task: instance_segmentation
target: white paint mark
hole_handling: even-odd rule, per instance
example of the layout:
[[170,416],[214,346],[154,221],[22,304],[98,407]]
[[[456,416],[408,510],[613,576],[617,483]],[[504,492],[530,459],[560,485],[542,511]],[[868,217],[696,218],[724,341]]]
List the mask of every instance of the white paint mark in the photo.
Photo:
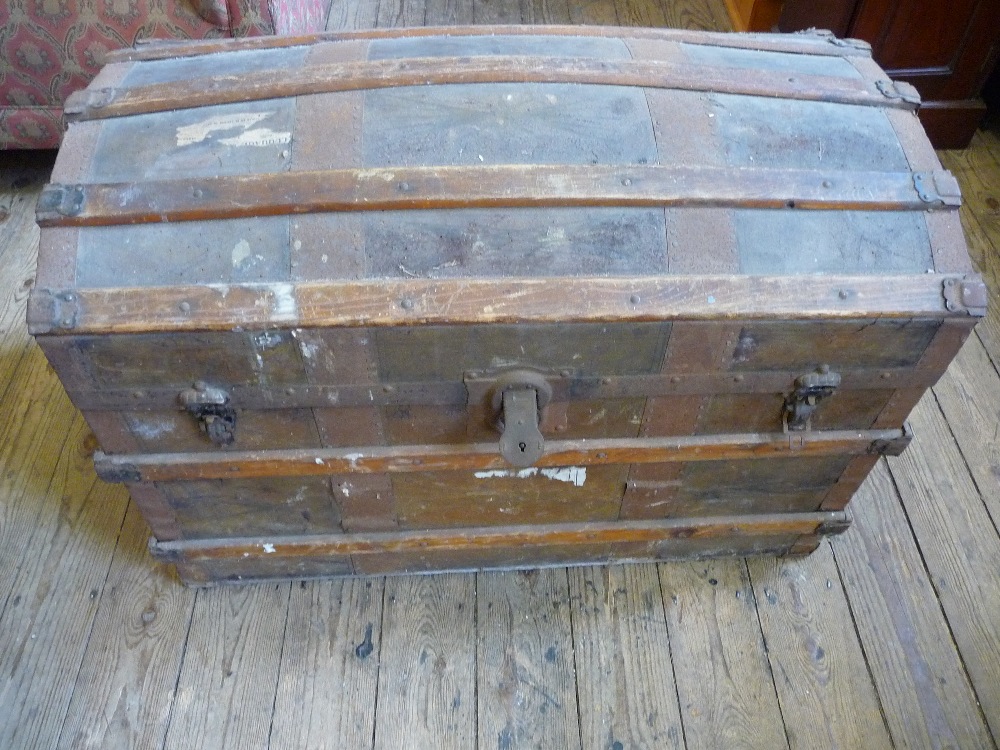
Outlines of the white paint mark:
[[249,242],[244,239],[242,239],[237,242],[232,251],[232,264],[234,268],[238,268],[242,266],[247,259],[251,256],[251,250]]
[[293,249],[297,251],[301,249],[302,245],[302,244],[301,240],[296,239],[293,243]]
[[326,263],[328,262],[328,255],[326,254],[322,254],[321,257],[321,262],[325,264]]
[[293,285],[286,283],[274,283],[269,286],[272,292],[273,298],[272,317],[274,321],[292,321],[297,319],[297,305]]
[[315,358],[319,352],[320,348],[318,344],[306,342],[307,341],[299,341],[300,352],[305,359],[310,360]]
[[379,179],[390,182],[396,178],[393,172],[383,169],[368,169],[366,170],[358,170],[356,174],[359,181],[373,179]]
[[254,335],[253,339],[256,346],[262,349],[271,349],[276,347],[283,343],[283,338],[280,333],[273,331],[265,331]]
[[320,465],[324,465],[324,462],[322,458],[318,457],[317,456],[314,460],[315,464]]
[[213,133],[217,131],[224,131],[239,128],[244,131],[274,113],[270,112],[260,112],[258,113],[240,113],[215,116],[199,122],[189,125],[178,127],[176,131],[177,147],[185,146],[204,141]]
[[477,478],[513,478],[524,479],[539,475],[551,480],[571,483],[578,487],[582,487],[586,480],[586,467],[571,466],[556,468],[542,468],[532,467],[518,471],[504,470],[491,470],[474,473]]
[[175,423],[165,420],[157,420],[157,421],[133,423],[132,430],[141,438],[147,440],[154,440],[165,434],[172,433],[176,427]]
[[291,133],[287,131],[283,132],[275,131],[265,127],[251,129],[232,137],[218,139],[220,143],[228,146],[241,147],[245,146],[262,147],[291,143]]
[[274,546],[272,543],[265,543],[262,545],[264,553],[269,554],[276,552]]
[[346,483],[340,486],[343,494],[345,498],[350,498],[350,484]]
[[364,457],[364,454],[358,453],[352,453],[344,455],[344,459],[348,460],[352,469],[356,469],[358,460]]

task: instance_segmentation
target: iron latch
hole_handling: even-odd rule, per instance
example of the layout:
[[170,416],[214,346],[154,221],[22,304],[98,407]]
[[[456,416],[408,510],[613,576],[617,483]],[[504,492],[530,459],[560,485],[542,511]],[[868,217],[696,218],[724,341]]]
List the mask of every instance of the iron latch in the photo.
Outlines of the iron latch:
[[499,412],[496,425],[501,432],[499,444],[500,453],[509,464],[518,467],[532,466],[544,453],[544,439],[540,427],[543,410],[551,398],[552,392],[551,386],[540,373],[527,370],[507,372],[498,379],[492,394],[493,408]]
[[834,394],[841,382],[840,374],[830,371],[829,365],[822,365],[814,372],[796,378],[794,391],[786,398],[784,406],[784,428],[789,431],[799,431],[811,429],[811,419],[819,404]]
[[235,441],[236,411],[230,404],[229,394],[223,389],[212,387],[199,380],[190,388],[186,389],[179,394],[179,401],[191,415],[197,419],[200,428],[215,445],[229,446]]

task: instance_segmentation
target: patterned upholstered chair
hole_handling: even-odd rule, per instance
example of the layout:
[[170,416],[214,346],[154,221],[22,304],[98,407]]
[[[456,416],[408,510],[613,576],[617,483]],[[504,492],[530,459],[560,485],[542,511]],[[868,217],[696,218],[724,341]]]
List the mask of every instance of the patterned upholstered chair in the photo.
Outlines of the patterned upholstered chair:
[[62,132],[62,103],[71,92],[87,85],[100,68],[105,51],[131,46],[139,40],[153,38],[193,38],[306,33],[321,30],[330,0],[0,0],[0,149],[58,147]]

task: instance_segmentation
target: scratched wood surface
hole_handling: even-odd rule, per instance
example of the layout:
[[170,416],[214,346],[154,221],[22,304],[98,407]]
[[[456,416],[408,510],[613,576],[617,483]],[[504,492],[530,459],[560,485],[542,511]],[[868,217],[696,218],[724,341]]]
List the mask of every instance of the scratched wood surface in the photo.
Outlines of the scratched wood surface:
[[[88,455],[95,445],[22,324],[37,243],[32,206],[51,166],[51,156],[0,154],[0,748],[316,747],[520,748],[551,737],[549,746],[594,748],[663,747],[996,747],[1000,732],[1000,536],[997,532],[1000,465],[1000,310],[996,304],[946,376],[921,404],[913,421],[917,436],[905,455],[883,461],[855,499],[855,527],[806,559],[649,566],[626,569],[584,568],[538,574],[475,574],[260,586],[241,590],[187,591],[145,552],[146,530],[122,491],[96,481]],[[496,20],[590,23],[663,23],[691,28],[728,28],[723,3],[704,0],[491,0],[469,3],[447,0],[334,0],[329,17],[330,29]],[[941,154],[967,194],[962,218],[974,257],[996,300],[1000,285],[1000,126],[979,132],[968,152]],[[505,663],[529,701],[492,704]],[[557,711],[536,685],[562,704]]]

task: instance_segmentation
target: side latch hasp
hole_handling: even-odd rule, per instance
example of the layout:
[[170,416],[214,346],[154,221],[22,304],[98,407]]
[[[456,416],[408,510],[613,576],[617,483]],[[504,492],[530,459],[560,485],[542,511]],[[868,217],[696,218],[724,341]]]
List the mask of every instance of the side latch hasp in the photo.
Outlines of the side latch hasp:
[[796,378],[794,391],[786,398],[784,405],[783,423],[786,431],[803,431],[811,428],[811,419],[819,404],[834,394],[841,382],[841,374],[830,371],[829,365],[822,365],[815,371]]

